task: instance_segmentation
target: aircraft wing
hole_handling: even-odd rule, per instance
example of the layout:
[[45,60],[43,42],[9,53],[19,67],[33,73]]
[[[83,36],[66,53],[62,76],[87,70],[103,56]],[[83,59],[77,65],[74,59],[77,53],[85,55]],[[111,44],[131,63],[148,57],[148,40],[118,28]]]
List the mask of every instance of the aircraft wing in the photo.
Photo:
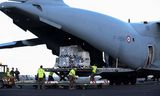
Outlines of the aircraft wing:
[[35,39],[30,39],[26,40],[16,41],[5,43],[0,44],[0,49],[13,48],[17,47],[30,46],[34,46],[42,44],[43,44],[45,43],[41,42],[42,41],[38,39],[40,38],[33,38]]

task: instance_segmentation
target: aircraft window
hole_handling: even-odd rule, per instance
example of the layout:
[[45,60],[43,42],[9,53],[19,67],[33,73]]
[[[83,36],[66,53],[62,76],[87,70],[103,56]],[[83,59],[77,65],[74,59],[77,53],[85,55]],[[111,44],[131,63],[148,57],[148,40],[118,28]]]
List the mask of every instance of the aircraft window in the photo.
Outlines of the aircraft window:
[[42,7],[40,5],[36,4],[31,4],[39,10],[42,11]]

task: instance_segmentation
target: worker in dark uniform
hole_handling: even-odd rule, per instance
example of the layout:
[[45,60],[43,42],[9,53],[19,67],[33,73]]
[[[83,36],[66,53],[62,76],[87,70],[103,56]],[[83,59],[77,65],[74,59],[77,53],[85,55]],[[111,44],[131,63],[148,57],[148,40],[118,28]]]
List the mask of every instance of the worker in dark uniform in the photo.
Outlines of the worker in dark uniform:
[[38,80],[38,89],[43,89],[44,87],[45,76],[45,72],[42,65],[41,65],[39,69],[38,70],[37,74]]
[[10,70],[10,75],[14,77],[15,71],[14,73],[14,68],[12,68],[11,72]]
[[53,75],[54,73],[53,72],[49,72],[48,81],[54,81]]
[[17,67],[15,73],[14,71],[16,80],[20,81],[18,80],[20,80],[19,77],[20,71],[19,73],[18,69]]
[[65,72],[61,72],[59,73],[60,81],[66,81],[65,76],[66,78],[66,73]]
[[76,71],[77,69],[76,68],[72,68],[69,73],[69,78],[70,84],[69,85],[69,89],[75,89],[75,83],[76,75]]
[[91,83],[96,83],[95,78],[94,78],[96,74],[97,70],[97,66],[94,64],[95,65],[91,66],[91,70],[92,72],[90,78]]

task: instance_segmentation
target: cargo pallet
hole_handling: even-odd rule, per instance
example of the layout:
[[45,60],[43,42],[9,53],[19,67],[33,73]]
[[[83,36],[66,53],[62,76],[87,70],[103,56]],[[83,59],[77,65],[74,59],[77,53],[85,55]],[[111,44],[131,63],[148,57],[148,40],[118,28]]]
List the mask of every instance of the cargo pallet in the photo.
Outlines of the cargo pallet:
[[[103,88],[108,86],[109,85],[109,81],[107,80],[100,80],[96,81],[96,83],[86,82],[76,82],[75,84],[76,88],[80,89],[95,88]],[[65,88],[63,89],[69,88],[69,81],[45,81],[45,85],[44,83],[45,88]],[[37,89],[38,83],[35,81],[17,81],[16,83],[15,81],[15,86],[18,88],[23,88],[25,86],[31,86],[35,88],[36,89]]]

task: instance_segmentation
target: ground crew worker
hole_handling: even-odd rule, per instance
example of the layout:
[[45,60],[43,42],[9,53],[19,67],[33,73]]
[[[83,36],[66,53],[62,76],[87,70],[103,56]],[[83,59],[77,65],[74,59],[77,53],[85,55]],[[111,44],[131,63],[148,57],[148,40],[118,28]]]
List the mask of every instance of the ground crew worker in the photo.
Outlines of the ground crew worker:
[[9,68],[7,68],[6,72],[6,76],[3,78],[5,79],[9,82],[7,83],[12,83],[14,86],[15,81],[14,83],[14,78],[11,74],[9,70]]
[[76,71],[77,69],[76,68],[72,68],[69,73],[69,78],[70,84],[69,85],[69,89],[75,89],[75,83],[76,75]]
[[96,74],[97,70],[97,66],[94,64],[95,65],[91,66],[92,70],[91,77],[90,75],[90,80],[92,83],[96,83],[95,78],[94,78]]
[[45,72],[42,65],[41,65],[39,69],[38,70],[37,74],[38,80],[38,89],[40,89],[44,88],[45,75]]
[[7,68],[6,72],[6,76],[8,77],[12,76],[10,74],[9,68]]
[[17,67],[15,73],[14,71],[15,75],[15,79],[19,81],[20,81],[19,75],[20,73]]
[[14,73],[14,68],[12,68],[11,72],[10,70],[10,75],[14,77],[15,71]]
[[48,81],[54,81],[53,74],[53,72],[49,72]]

